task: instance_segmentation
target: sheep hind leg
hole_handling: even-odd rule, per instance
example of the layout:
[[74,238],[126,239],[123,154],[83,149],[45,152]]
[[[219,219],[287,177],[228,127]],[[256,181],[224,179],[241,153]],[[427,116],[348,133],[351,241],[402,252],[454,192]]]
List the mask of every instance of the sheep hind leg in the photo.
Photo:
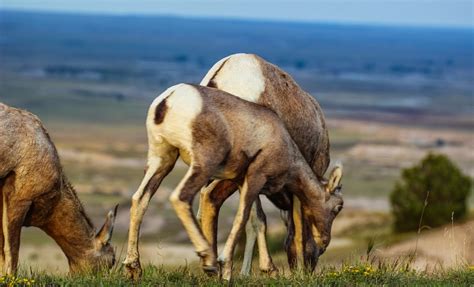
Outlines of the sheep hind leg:
[[267,227],[266,217],[263,210],[260,199],[258,197],[255,203],[256,209],[256,216],[257,222],[253,225],[256,229],[257,237],[257,241],[259,253],[259,269],[263,272],[269,274],[270,276],[274,276],[278,275],[278,269],[274,264],[270,255],[266,239]]
[[124,264],[127,277],[134,280],[138,280],[142,274],[142,270],[140,264],[138,244],[139,246],[139,235],[141,223],[150,201],[164,178],[173,168],[177,158],[177,151],[170,148],[164,152],[159,153],[155,152],[150,155],[148,161],[148,167],[144,177],[138,189],[133,196],[130,212],[130,222],[128,240],[127,255],[123,263]]
[[255,202],[252,206],[249,220],[246,225],[245,230],[246,237],[244,255],[240,274],[246,276],[250,275],[252,265],[254,249],[255,244],[257,240],[257,235],[258,225],[257,227],[258,222]]
[[273,262],[269,252],[266,240],[266,229],[267,231],[266,217],[262,208],[260,198],[258,197],[252,206],[249,220],[246,225],[246,242],[244,254],[244,257],[240,274],[247,276],[250,274],[252,263],[255,242],[258,242],[259,258],[259,269],[263,272],[275,277],[278,273],[278,270]]
[[181,221],[189,237],[195,248],[196,252],[201,259],[203,270],[207,273],[217,273],[217,263],[215,254],[206,238],[204,236],[202,230],[197,223],[197,220],[192,211],[192,201],[197,193],[209,180],[212,173],[200,167],[200,165],[191,165],[187,173],[178,186],[173,192],[169,198],[178,217]]
[[207,208],[206,204],[210,203],[208,202],[210,191],[211,193],[221,181],[222,180],[213,180],[211,183],[201,189],[198,210],[197,215],[196,217],[200,225],[201,223],[202,225],[202,218],[206,212],[207,211],[203,210]]
[[220,209],[224,201],[238,189],[238,185],[229,180],[223,180],[217,181],[217,180],[201,191],[201,198],[200,207],[202,216],[201,217],[201,225],[204,237],[208,240],[215,255],[217,256],[217,239],[218,217]]

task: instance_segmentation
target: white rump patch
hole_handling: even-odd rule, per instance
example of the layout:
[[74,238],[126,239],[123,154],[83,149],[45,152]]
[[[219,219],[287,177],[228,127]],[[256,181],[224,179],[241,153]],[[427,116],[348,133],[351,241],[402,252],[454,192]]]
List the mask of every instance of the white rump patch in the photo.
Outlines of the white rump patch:
[[[185,84],[178,84],[168,89],[155,99],[150,107],[147,118],[147,127],[149,134],[148,136],[154,139],[155,143],[159,143],[164,139],[170,144],[180,149],[180,152],[190,154],[192,141],[192,125],[196,117],[201,113],[202,107],[202,99],[198,90],[193,86]],[[164,120],[161,124],[157,125],[154,122],[155,113],[156,107],[165,99],[167,99],[166,103],[167,107]]]
[[151,113],[154,117],[154,113],[157,106],[173,92],[179,87],[185,84],[178,84],[171,87],[170,87],[163,92],[156,98],[155,99],[150,106],[148,113],[148,115],[149,117]]
[[[216,73],[221,67],[225,61],[235,55],[230,55],[232,56],[228,56],[220,60],[215,64],[211,67],[211,68],[207,73],[200,83],[201,86],[207,86],[212,78],[214,77]],[[239,54],[234,54],[237,55]]]
[[245,100],[253,102],[257,102],[265,89],[265,79],[260,64],[254,55],[248,54],[234,54],[217,62],[209,71],[201,82],[201,85],[208,85],[211,79],[215,82],[217,87],[221,90],[225,91]]

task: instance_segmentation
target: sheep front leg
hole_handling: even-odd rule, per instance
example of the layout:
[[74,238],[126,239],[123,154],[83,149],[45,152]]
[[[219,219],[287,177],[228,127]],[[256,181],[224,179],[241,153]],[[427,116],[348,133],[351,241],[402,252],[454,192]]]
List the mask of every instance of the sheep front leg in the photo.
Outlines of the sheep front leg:
[[142,274],[139,258],[139,250],[138,250],[140,226],[147,208],[152,197],[155,193],[164,177],[170,172],[173,167],[176,160],[176,155],[170,155],[168,156],[152,158],[149,162],[147,170],[143,179],[136,193],[133,195],[130,213],[130,224],[128,242],[127,256],[123,263],[125,267],[127,277],[134,280],[138,280]]
[[221,275],[224,280],[231,280],[233,257],[234,250],[238,240],[248,220],[252,205],[258,196],[261,189],[264,185],[266,181],[264,177],[255,175],[250,178],[247,176],[241,189],[241,193],[240,198],[238,211],[234,221],[233,226],[227,240],[224,248],[218,260],[221,266]]
[[295,226],[293,216],[293,211],[291,210],[286,214],[287,220],[287,235],[285,239],[285,245],[284,243],[286,254],[287,252],[287,261],[291,270],[293,271],[296,270],[297,266],[297,250],[295,238]]
[[5,268],[6,274],[12,274],[16,273],[18,264],[19,252],[20,244],[21,230],[25,220],[27,214],[31,206],[31,201],[13,201],[15,202],[10,202],[12,206],[15,206],[15,209],[11,208],[7,210],[8,218],[8,223],[7,228],[8,232],[6,237],[5,235],[5,240],[8,240],[8,245],[6,245],[10,247],[10,256],[6,257]]
[[208,173],[197,165],[192,165],[178,186],[169,198],[178,217],[181,221],[189,236],[191,241],[193,244],[198,255],[202,260],[202,268],[207,273],[217,273],[217,268],[216,257],[209,243],[203,235],[202,231],[197,222],[192,211],[192,202],[196,194],[208,181],[210,177]]

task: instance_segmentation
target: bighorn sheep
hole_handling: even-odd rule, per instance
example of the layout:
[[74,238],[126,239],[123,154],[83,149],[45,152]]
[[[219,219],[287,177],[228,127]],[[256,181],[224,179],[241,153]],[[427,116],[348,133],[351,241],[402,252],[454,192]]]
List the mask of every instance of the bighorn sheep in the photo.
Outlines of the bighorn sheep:
[[55,240],[67,257],[71,273],[86,269],[96,270],[100,267],[111,267],[115,260],[115,253],[113,248],[110,244],[117,208],[109,212],[105,223],[97,234],[74,190],[63,172],[56,149],[43,125],[36,116],[28,112],[7,106],[0,102],[0,169],[1,219],[2,225],[0,237],[0,263],[4,274],[15,273],[17,268],[20,243],[20,235],[22,226],[32,226],[39,227]]
[[[298,86],[291,76],[276,66],[253,54],[234,54],[219,61],[212,67],[203,79],[200,84],[222,90],[240,98],[262,105],[274,111],[281,119],[306,160],[317,177],[322,180],[330,161],[328,132],[322,110],[316,100]],[[279,207],[288,211],[288,234],[285,246],[287,251],[288,261],[291,268],[295,268],[298,261],[303,261],[308,270],[313,270],[320,254],[317,249],[324,250],[324,246],[316,247],[307,232],[309,222],[301,215],[298,199],[286,200],[281,197],[273,199]],[[202,190],[199,217],[202,224],[204,234],[215,250],[217,234],[216,229],[219,209],[228,194],[237,188],[236,184],[220,182],[212,184]],[[251,219],[246,229],[246,245],[241,274],[249,274],[254,244],[257,238],[260,262],[260,269],[265,272],[271,272],[276,270],[266,247],[265,236],[265,216],[257,200],[256,207],[252,209]]]
[[249,217],[251,208],[260,193],[270,196],[284,189],[297,196],[310,223],[310,232],[326,246],[330,240],[332,222],[343,205],[342,197],[339,193],[340,169],[336,170],[327,187],[322,184],[314,174],[279,118],[275,113],[261,106],[238,98],[230,94],[213,88],[184,84],[171,87],[164,92],[151,104],[146,121],[149,145],[146,173],[136,193],[133,195],[127,255],[124,263],[129,276],[135,279],[140,278],[141,270],[139,261],[138,242],[140,225],[149,202],[163,179],[172,169],[179,155],[190,166],[185,176],[170,196],[170,200],[177,214],[202,260],[203,269],[207,272],[217,272],[216,255],[194,217],[191,206],[194,197],[212,178],[237,184],[241,191],[238,211],[231,231],[219,260],[222,265],[222,277],[228,280],[231,276],[233,252],[238,238]]

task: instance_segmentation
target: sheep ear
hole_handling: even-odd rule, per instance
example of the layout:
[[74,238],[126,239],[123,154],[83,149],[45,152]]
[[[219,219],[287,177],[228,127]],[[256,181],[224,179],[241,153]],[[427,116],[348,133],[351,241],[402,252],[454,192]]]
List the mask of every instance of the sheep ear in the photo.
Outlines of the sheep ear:
[[340,190],[340,183],[342,178],[343,172],[343,168],[341,164],[337,164],[332,170],[330,176],[328,180],[327,189],[330,193],[335,193],[336,191]]
[[114,209],[109,211],[105,222],[95,237],[98,242],[103,246],[109,243],[111,239],[114,227],[115,220],[117,213],[118,205],[116,205]]

